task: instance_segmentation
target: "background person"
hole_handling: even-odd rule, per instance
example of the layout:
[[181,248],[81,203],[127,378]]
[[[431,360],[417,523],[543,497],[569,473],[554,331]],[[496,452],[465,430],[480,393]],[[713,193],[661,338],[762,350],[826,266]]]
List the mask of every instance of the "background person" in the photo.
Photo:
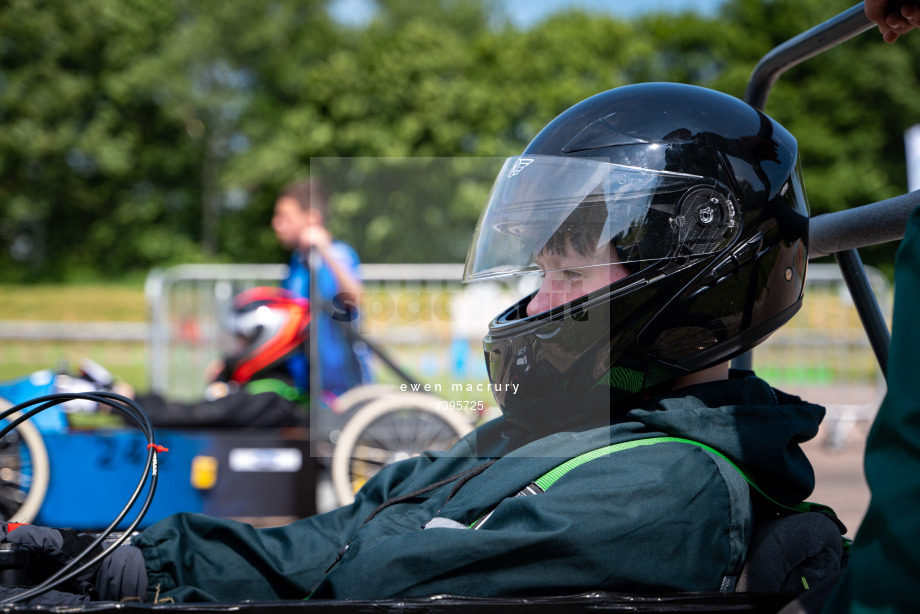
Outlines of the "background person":
[[[343,242],[334,240],[325,226],[326,197],[321,185],[315,181],[304,180],[292,183],[281,191],[275,205],[272,227],[282,245],[292,249],[288,276],[283,280],[281,289],[257,288],[248,290],[235,297],[228,327],[235,337],[239,350],[217,362],[210,377],[215,382],[207,387],[205,399],[191,403],[174,402],[152,393],[139,395],[137,399],[148,411],[154,424],[160,427],[241,427],[307,426],[310,415],[304,410],[309,402],[310,315],[308,302],[300,306],[296,298],[308,299],[311,287],[309,259],[313,253],[319,261],[317,285],[322,302],[332,307],[335,317],[327,312],[318,314],[319,353],[324,393],[337,395],[369,379],[365,350],[348,340],[343,327],[355,325],[358,301],[363,289],[358,270],[359,262],[356,251]],[[258,321],[258,315],[265,313],[265,322]]]
[[[338,395],[353,387],[370,379],[366,349],[350,341],[343,327],[356,328],[357,310],[363,287],[359,271],[360,262],[356,251],[346,243],[334,239],[325,226],[327,214],[327,198],[322,185],[317,180],[300,180],[283,188],[276,201],[272,221],[272,227],[280,243],[285,247],[293,250],[289,263],[289,273],[281,285],[299,296],[318,299],[319,305],[314,305],[314,314],[318,319],[316,328],[319,339],[309,341],[318,344],[323,391]],[[310,381],[309,374],[311,353],[308,351],[290,358],[288,368],[297,385],[305,390],[309,389]],[[311,282],[318,289],[319,297],[311,297]],[[311,280],[312,270],[316,270],[318,279]],[[319,261],[311,263],[310,258],[315,256]],[[332,309],[332,313],[325,311],[323,305]]]

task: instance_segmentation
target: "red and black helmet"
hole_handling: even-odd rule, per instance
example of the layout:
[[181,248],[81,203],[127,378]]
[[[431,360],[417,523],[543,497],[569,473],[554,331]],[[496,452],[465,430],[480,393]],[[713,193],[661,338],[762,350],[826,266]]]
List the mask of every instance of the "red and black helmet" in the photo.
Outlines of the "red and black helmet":
[[297,296],[285,289],[276,287],[255,287],[238,294],[234,299],[231,313],[226,326],[242,343],[242,347],[231,356],[225,359],[225,367],[218,379],[244,384],[252,380],[257,374],[276,366],[301,349],[309,337],[310,310],[308,299]]

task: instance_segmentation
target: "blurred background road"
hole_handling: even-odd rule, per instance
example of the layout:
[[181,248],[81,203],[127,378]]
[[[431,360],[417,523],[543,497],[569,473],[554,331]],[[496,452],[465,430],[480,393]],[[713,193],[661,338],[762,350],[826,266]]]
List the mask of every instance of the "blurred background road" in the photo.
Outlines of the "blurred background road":
[[829,449],[825,444],[829,429],[825,427],[816,439],[805,444],[805,450],[815,469],[816,479],[816,487],[813,496],[808,500],[828,505],[833,508],[848,529],[847,536],[853,538],[866,511],[870,499],[863,469],[863,457],[868,424],[855,425],[842,449]]

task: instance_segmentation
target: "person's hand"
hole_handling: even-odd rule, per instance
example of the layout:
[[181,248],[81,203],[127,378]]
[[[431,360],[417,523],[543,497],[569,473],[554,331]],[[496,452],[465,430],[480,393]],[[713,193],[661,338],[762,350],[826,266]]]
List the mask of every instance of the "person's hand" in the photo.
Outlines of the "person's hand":
[[[136,390],[131,384],[121,381],[116,381],[112,387],[112,391],[115,393],[130,399],[135,399],[136,395]],[[102,406],[106,409],[109,409],[108,406]]]
[[326,250],[332,244],[332,236],[325,227],[316,224],[312,224],[304,228],[299,237],[299,244],[302,249],[307,250],[314,246],[321,254],[325,254]]
[[[27,586],[34,586],[43,582],[70,562],[96,541],[92,535],[78,533],[72,529],[56,529],[29,524],[11,523],[1,523],[0,528],[0,536],[4,541],[13,544],[12,548],[24,549],[26,563],[20,571],[20,584]],[[95,591],[95,578],[100,563],[95,564],[56,588],[67,593],[93,595]],[[98,544],[84,560],[88,561],[100,553],[102,549]]]
[[892,43],[896,41],[899,36],[905,34],[911,30],[920,27],[920,2],[905,2],[898,8],[898,3],[893,0],[865,0],[864,9],[868,18],[877,24],[885,42]]

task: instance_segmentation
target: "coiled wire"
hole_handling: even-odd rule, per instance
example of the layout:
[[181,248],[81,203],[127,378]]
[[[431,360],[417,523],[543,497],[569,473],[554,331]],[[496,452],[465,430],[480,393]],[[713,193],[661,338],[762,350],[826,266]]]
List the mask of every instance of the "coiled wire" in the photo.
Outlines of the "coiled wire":
[[[78,399],[92,401],[108,406],[126,416],[139,427],[148,442],[146,461],[141,479],[127,503],[112,523],[96,537],[94,541],[59,570],[40,584],[2,600],[0,604],[16,603],[42,594],[80,574],[100,561],[113,550],[124,543],[140,523],[150,507],[155,491],[158,478],[158,451],[152,424],[145,410],[133,400],[113,392],[97,391],[82,393],[61,393],[42,396],[19,404],[0,413],[0,420],[6,419],[18,412],[23,412],[0,431],[0,439],[23,422],[43,411],[67,401]],[[150,483],[146,497],[134,520],[106,549],[81,565],[82,560],[105,541],[124,519],[137,501],[147,483],[149,475]]]

